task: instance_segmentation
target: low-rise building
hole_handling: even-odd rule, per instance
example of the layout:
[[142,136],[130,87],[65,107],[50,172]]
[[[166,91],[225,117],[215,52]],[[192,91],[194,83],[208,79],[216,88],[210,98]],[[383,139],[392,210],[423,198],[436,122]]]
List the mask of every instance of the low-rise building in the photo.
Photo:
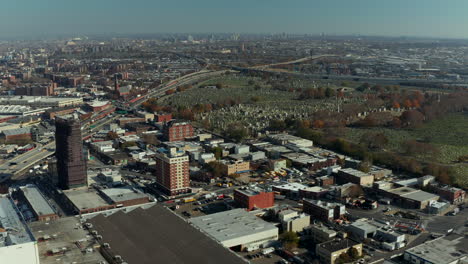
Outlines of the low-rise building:
[[397,187],[399,188],[382,189],[378,189],[377,192],[381,195],[386,197],[391,198],[394,203],[406,208],[419,209],[425,209],[431,202],[439,200],[439,196],[434,194],[419,190],[408,187]]
[[222,160],[221,163],[223,167],[223,172],[225,175],[229,175],[239,173],[246,172],[250,170],[250,162],[248,161],[241,161],[243,160],[238,161],[226,160]]
[[460,204],[464,202],[466,198],[466,191],[462,189],[454,187],[448,186],[434,186],[433,188],[436,194],[440,195],[441,198],[453,204]]
[[468,252],[465,247],[468,243],[468,237],[455,234],[451,234],[424,243],[409,249],[404,252],[404,260],[413,264],[448,264],[463,263],[462,261],[468,259]]
[[248,211],[252,210],[255,208],[268,208],[274,206],[274,192],[264,192],[263,190],[245,189],[236,189],[234,192],[234,199],[239,206],[243,208],[247,208]]
[[278,238],[278,228],[274,225],[263,220],[248,212],[243,209],[236,209],[222,212],[199,217],[192,218],[189,220],[192,225],[204,232],[227,248],[236,249],[240,251],[246,250],[248,251],[255,250],[261,247],[270,247]]
[[333,240],[337,235],[336,231],[324,225],[320,224],[315,224],[309,226],[304,229],[304,236],[311,239],[316,243],[320,243]]
[[0,263],[35,264],[40,264],[39,258],[37,242],[11,199],[6,196],[0,196]]
[[36,185],[30,184],[25,186],[21,186],[20,189],[23,199],[27,202],[33,213],[37,221],[49,221],[54,220],[60,218],[55,211],[48,202],[40,191]]
[[115,204],[117,208],[142,204],[150,202],[150,197],[144,193],[135,189],[131,187],[127,186],[128,187],[115,188],[101,189],[100,192],[106,201],[107,200],[110,204]]
[[303,190],[308,188],[308,186],[304,185],[303,184],[294,182],[290,183],[283,183],[285,182],[272,186],[273,191],[279,192],[282,195],[284,195],[294,199],[298,199],[299,197],[300,190]]
[[349,254],[349,252],[352,248],[356,250],[359,256],[363,255],[362,254],[362,244],[352,240],[348,239],[337,239],[329,241],[316,245],[316,254],[322,263],[332,264],[336,263],[338,258],[343,254]]
[[63,191],[64,198],[63,201],[63,205],[76,214],[84,214],[96,212],[103,211],[111,209],[116,208],[115,204],[110,203],[102,198],[99,194],[99,192],[93,189],[83,188],[73,189]]
[[286,210],[278,213],[280,221],[283,227],[283,231],[300,232],[310,225],[310,216],[306,214],[302,213],[301,214],[296,211],[290,210]]
[[345,168],[347,169],[342,169],[338,171],[337,178],[337,182],[341,184],[347,183],[349,182],[365,186],[372,186],[372,185],[374,181],[374,176],[370,174],[365,173],[361,171],[350,168]]
[[303,199],[303,211],[308,214],[311,215],[312,219],[316,219],[324,222],[331,221],[342,218],[345,213],[345,207],[343,204],[326,202],[318,200]]

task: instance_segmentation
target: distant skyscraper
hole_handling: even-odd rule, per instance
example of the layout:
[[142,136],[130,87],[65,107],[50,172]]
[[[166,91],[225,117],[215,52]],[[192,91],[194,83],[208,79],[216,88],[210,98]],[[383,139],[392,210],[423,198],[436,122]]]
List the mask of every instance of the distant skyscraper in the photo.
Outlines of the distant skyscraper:
[[56,154],[57,162],[58,184],[61,189],[66,189],[83,186],[87,185],[87,167],[83,151],[83,147],[80,120],[76,117],[57,117],[55,121],[56,127]]

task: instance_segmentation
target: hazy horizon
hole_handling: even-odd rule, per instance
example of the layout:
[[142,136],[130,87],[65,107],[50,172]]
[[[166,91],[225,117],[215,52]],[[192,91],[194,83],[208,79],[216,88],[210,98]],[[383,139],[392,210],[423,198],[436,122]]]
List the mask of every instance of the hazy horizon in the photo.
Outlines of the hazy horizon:
[[468,22],[468,17],[463,12],[468,9],[468,0],[454,0],[447,3],[435,0],[415,0],[411,1],[397,0],[385,2],[369,0],[346,1],[342,0],[319,1],[309,0],[296,0],[287,2],[276,0],[241,0],[234,2],[227,2],[211,0],[192,1],[188,0],[163,1],[135,0],[131,2],[120,0],[105,0],[97,1],[85,0],[73,2],[56,0],[49,0],[47,5],[40,1],[26,0],[18,0],[5,2],[0,12],[0,38],[21,38],[44,37],[63,35],[119,34],[193,33],[230,32],[253,34],[287,33],[294,34],[316,34],[325,33],[329,35],[355,35],[393,37],[395,36],[468,39],[468,31],[464,30]]

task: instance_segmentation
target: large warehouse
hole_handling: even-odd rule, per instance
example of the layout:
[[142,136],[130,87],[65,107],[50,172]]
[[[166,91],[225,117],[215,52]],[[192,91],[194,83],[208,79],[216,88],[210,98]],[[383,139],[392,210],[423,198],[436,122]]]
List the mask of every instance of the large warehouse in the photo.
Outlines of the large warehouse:
[[226,211],[209,215],[193,218],[190,221],[194,226],[204,232],[227,248],[243,251],[244,250],[251,251],[263,247],[268,247],[278,239],[278,228],[274,225],[263,220],[248,212],[243,209],[233,209],[235,210]]
[[0,263],[31,264],[39,264],[39,257],[38,253],[37,242],[17,210],[12,200],[11,200],[6,196],[0,196]]

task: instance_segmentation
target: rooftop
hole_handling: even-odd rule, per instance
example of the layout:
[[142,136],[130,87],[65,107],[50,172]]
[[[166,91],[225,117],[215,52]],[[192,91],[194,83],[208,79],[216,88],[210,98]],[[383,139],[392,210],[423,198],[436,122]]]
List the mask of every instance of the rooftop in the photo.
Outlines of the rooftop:
[[318,246],[330,252],[335,252],[339,250],[345,249],[359,244],[359,243],[349,239],[336,239],[331,241],[330,241],[319,244]]
[[0,196],[0,229],[4,229],[6,231],[6,235],[0,236],[0,248],[5,246],[16,245],[30,242],[35,241],[33,236],[16,209],[12,200],[5,196]]
[[418,246],[406,250],[405,252],[432,263],[444,264],[453,263],[462,258],[468,256],[468,250],[466,246],[468,243],[468,238],[455,234],[450,234],[450,235],[426,242]]
[[221,242],[251,235],[255,233],[259,233],[272,230],[277,230],[276,226],[261,219],[243,209],[234,209],[209,215],[192,218],[190,221],[194,226],[200,229],[218,241]]
[[78,209],[82,210],[87,209],[96,208],[109,205],[95,190],[91,189],[83,188],[78,189],[74,189],[62,191],[67,197]]
[[317,200],[307,199],[303,199],[304,202],[308,202],[309,204],[313,204],[321,208],[328,209],[332,209],[338,206],[345,206],[342,204],[338,203],[328,202]]
[[145,194],[133,188],[129,187],[123,187],[121,188],[115,188],[103,189],[102,192],[104,194],[115,203],[126,201],[143,198],[147,198],[149,197]]
[[[48,242],[38,243],[39,259],[41,264],[70,263],[77,263],[96,264],[105,260],[98,251],[96,248],[93,252],[82,253],[81,249],[77,245],[77,243],[84,247],[91,247],[98,245],[89,237],[89,233],[81,227],[81,224],[79,219],[75,217],[67,217],[48,222],[34,222],[29,224],[34,235],[39,239],[46,239]],[[64,248],[67,248],[67,253],[59,256],[48,256],[47,252],[51,250],[59,250]]]
[[373,176],[371,175],[358,170],[350,168],[346,168],[344,169],[338,170],[348,174],[352,175],[356,177],[364,177]]
[[37,187],[37,186],[30,184],[32,185],[28,185],[21,187],[21,189],[24,195],[28,201],[32,208],[36,213],[36,214],[40,216],[45,215],[51,215],[55,214],[55,212],[47,201]]
[[400,195],[403,197],[413,200],[420,201],[424,201],[438,199],[439,197],[440,196],[430,193],[419,190],[416,191],[411,193]]
[[280,189],[281,189],[293,191],[297,191],[302,190],[309,188],[308,186],[298,183],[292,182],[294,183],[285,183],[273,186]]
[[136,209],[128,213],[118,212],[107,217],[100,215],[88,220],[103,238],[103,242],[110,244],[113,255],[120,255],[128,263],[150,264],[157,263],[171,263],[175,264],[196,263],[214,264],[219,263],[231,264],[246,263],[242,259],[229,250],[214,241],[190,225],[166,208],[159,206],[154,206],[147,209]]

